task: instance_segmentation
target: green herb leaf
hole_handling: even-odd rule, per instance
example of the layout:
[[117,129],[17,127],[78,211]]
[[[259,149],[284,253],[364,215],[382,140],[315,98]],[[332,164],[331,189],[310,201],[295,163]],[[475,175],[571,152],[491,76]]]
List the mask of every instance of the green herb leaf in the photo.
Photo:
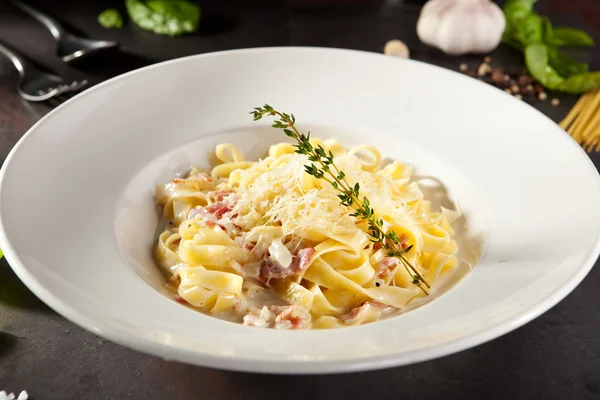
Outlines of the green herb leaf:
[[567,27],[553,27],[553,41],[552,43],[558,46],[581,46],[585,47],[590,46],[594,46],[595,44],[594,40],[592,39],[590,35],[583,31],[578,29]]
[[533,6],[536,0],[509,0],[504,4],[503,10],[505,15],[506,25],[505,31],[503,35],[503,42],[513,39],[516,31],[518,30],[522,19],[523,19],[528,15],[533,12]]
[[596,72],[590,72],[572,76],[563,81],[558,89],[564,92],[574,94],[578,94],[586,92],[592,90],[600,85],[600,71]]
[[524,45],[542,42],[544,31],[544,20],[538,15],[534,13],[530,13],[520,20],[520,22],[515,29],[514,38]]
[[[531,75],[546,87],[551,89],[573,94],[579,94],[591,90],[600,85],[600,72],[585,72],[569,76],[565,79],[549,64],[548,47],[543,44],[540,43],[527,46],[525,50],[526,63]],[[570,69],[575,70],[580,63],[570,64]],[[569,56],[563,55],[557,57],[567,57]],[[584,68],[587,69],[587,63]]]
[[115,28],[118,29],[123,26],[123,19],[121,15],[117,9],[111,8],[104,11],[98,15],[98,21],[100,25],[107,29]]
[[588,64],[584,62],[578,62],[568,55],[560,51],[553,47],[546,45],[549,59],[549,65],[556,70],[558,74],[566,78],[575,75],[583,74],[588,72]]
[[126,7],[129,15],[133,22],[143,29],[151,31],[158,34],[173,36],[194,32],[197,30],[200,17],[200,10],[198,6],[185,0],[149,0],[145,1],[137,0],[126,0]]
[[542,41],[545,43],[551,44],[555,42],[554,33],[554,29],[550,21],[547,17],[541,17],[542,19],[542,26],[543,30],[542,37]]
[[558,72],[549,65],[549,60],[547,48],[544,44],[541,43],[529,44],[525,49],[525,59],[527,67],[532,76],[546,87],[552,89],[558,89],[564,80],[558,73]]
[[558,50],[558,46],[589,46],[594,45],[593,39],[586,33],[580,30],[567,27],[553,27],[547,17],[538,15],[533,8],[535,0],[508,0],[503,7],[506,20],[506,28],[502,38],[503,42],[524,51],[526,64],[530,74],[544,86],[550,89],[572,93],[581,93],[593,89],[599,84],[597,74],[588,72],[588,64],[584,62],[578,62],[568,55]]
[[507,0],[503,8],[506,19],[512,23],[517,23],[521,19],[525,17],[529,14],[533,12],[533,7],[537,0]]

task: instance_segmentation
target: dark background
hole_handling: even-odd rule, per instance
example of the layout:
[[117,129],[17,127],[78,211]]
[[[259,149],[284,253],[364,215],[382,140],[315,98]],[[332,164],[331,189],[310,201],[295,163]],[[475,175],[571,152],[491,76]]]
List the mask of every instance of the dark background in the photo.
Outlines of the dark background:
[[[534,321],[500,338],[467,351],[439,359],[410,366],[363,373],[322,376],[276,376],[227,372],[169,362],[124,348],[85,331],[59,316],[30,293],[2,259],[0,263],[0,327],[16,336],[0,335],[0,390],[16,392],[26,389],[36,400],[137,399],[343,399],[443,399],[458,395],[466,399],[600,399],[600,313],[598,305],[600,270],[597,265],[580,286],[561,303]],[[388,39],[399,38],[407,43],[414,58],[456,70],[462,61],[474,66],[482,61],[480,56],[451,57],[419,43],[415,30],[421,2],[386,1],[246,0],[200,1],[203,12],[200,31],[192,36],[173,38],[156,36],[128,23],[120,30],[105,30],[95,22],[97,14],[108,7],[122,8],[123,1],[38,1],[29,2],[51,12],[71,29],[89,37],[115,40],[123,44],[119,52],[72,67],[63,64],[55,57],[52,38],[39,24],[4,2],[0,2],[0,40],[42,65],[68,78],[84,77],[95,83],[123,72],[153,63],[182,56],[226,49],[269,46],[317,46],[349,48],[380,52]],[[27,103],[18,98],[14,90],[17,76],[11,64],[0,56],[0,161],[4,159],[12,147],[27,129],[50,109],[50,105]],[[600,0],[540,0],[535,9],[549,16],[554,23],[583,28],[600,42]],[[576,100],[575,96],[560,95],[561,105],[553,108],[548,102],[535,102],[534,106],[556,121],[562,119]],[[494,65],[520,69],[523,61],[519,53],[501,45],[492,55]],[[575,55],[590,62],[592,69],[600,70],[600,50],[576,50]],[[595,165],[600,167],[600,157],[592,155]]]

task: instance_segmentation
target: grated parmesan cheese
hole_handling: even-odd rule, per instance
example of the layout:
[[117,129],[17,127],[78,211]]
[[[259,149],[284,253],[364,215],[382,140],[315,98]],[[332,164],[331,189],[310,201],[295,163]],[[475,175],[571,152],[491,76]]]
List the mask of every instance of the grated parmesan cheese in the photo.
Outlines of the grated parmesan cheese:
[[[355,219],[348,215],[353,212],[349,207],[341,205],[338,196],[339,192],[326,181],[314,178],[305,173],[304,165],[310,164],[306,155],[289,154],[278,158],[276,167],[272,164],[273,160],[267,159],[245,171],[237,193],[239,199],[234,212],[239,215],[236,222],[246,230],[251,231],[254,227],[264,225],[281,225],[284,231],[289,233],[308,228],[319,228],[341,233],[355,227]],[[391,177],[381,174],[364,171],[360,159],[352,154],[345,154],[336,158],[336,166],[346,174],[347,181],[351,186],[358,182],[360,186],[360,196],[369,198],[372,207],[376,209],[382,218],[397,221],[406,221],[410,218],[405,207],[397,202],[392,202],[394,183]],[[422,195],[417,186],[407,185],[406,193],[399,193],[408,202]]]

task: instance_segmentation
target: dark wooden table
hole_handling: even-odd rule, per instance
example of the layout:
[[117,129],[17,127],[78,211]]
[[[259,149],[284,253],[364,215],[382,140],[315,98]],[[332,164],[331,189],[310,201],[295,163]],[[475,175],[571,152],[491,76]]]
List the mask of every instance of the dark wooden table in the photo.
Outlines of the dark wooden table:
[[[275,376],[227,372],[170,362],[130,350],[95,336],[59,316],[29,292],[2,259],[0,263],[0,326],[18,337],[0,336],[0,389],[17,392],[25,388],[36,400],[135,399],[339,399],[441,399],[456,395],[468,399],[600,399],[600,308],[597,303],[600,286],[600,269],[597,265],[580,286],[561,303],[531,323],[494,341],[448,357],[405,367],[362,373],[326,376]],[[480,57],[450,57],[419,43],[414,30],[420,5],[399,0],[373,1],[366,5],[340,7],[302,6],[303,0],[241,0],[201,1],[204,12],[200,32],[189,37],[169,38],[155,36],[129,25],[120,30],[106,31],[96,23],[95,16],[110,5],[121,8],[123,1],[76,1],[45,2],[31,2],[48,8],[71,28],[91,37],[116,40],[123,44],[120,52],[73,68],[63,65],[55,58],[52,39],[39,25],[7,4],[0,3],[0,39],[46,67],[69,77],[86,77],[95,83],[123,72],[153,63],[182,56],[226,49],[267,46],[323,46],[349,48],[380,52],[388,39],[400,38],[409,45],[414,58],[454,69],[462,62],[479,63]],[[27,104],[15,94],[16,73],[4,57],[0,61],[0,156],[2,160],[25,131],[52,108],[44,104]],[[584,28],[600,42],[600,2],[592,0],[541,0],[536,8],[551,17],[553,22]],[[569,96],[558,96],[562,102],[558,108],[546,102],[533,105],[556,121],[564,116],[576,99]],[[502,46],[492,56],[495,63],[507,67],[519,67],[522,62],[519,54]],[[600,69],[600,50],[580,51],[580,56],[589,61],[593,69]],[[596,166],[600,168],[600,156],[591,155]]]

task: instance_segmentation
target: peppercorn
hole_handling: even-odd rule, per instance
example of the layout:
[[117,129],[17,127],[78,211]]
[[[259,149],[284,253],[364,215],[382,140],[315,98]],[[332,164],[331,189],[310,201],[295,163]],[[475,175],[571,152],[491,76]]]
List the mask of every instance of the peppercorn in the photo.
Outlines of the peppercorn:
[[533,83],[533,78],[529,75],[520,75],[518,78],[518,82],[520,86],[525,86],[530,84]]
[[491,72],[491,67],[490,65],[486,63],[482,63],[479,67],[477,72],[478,76],[482,77]]
[[544,92],[544,88],[543,87],[540,83],[536,83],[534,86],[535,91],[536,93],[540,93]]
[[494,83],[499,84],[505,82],[505,75],[502,69],[503,68],[498,67],[496,68],[494,68],[492,74],[491,78]]
[[522,88],[521,93],[528,95],[533,95],[534,93],[534,89],[532,85],[530,84],[529,84]]

